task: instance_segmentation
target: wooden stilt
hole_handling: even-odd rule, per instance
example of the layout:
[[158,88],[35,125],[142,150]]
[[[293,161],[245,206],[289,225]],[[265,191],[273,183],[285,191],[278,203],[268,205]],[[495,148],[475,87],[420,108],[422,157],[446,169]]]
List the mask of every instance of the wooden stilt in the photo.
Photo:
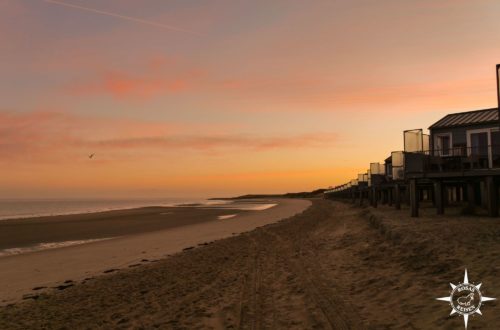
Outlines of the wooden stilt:
[[381,190],[382,204],[387,204],[388,199],[387,190],[384,188],[385,189]]
[[488,208],[488,197],[486,183],[485,181],[481,181],[480,186],[480,194],[481,206],[485,208]]
[[475,196],[474,183],[472,182],[467,182],[467,187],[466,191],[467,195],[467,203],[469,208],[473,209],[475,206]]
[[406,204],[406,205],[410,206],[411,202],[410,201],[410,188],[408,183],[405,187],[404,194],[404,200]]
[[494,180],[494,177],[490,176],[489,175],[486,179],[487,201],[487,203],[488,215],[492,217],[497,217],[498,215],[498,192],[496,184]]
[[416,179],[411,179],[410,182],[409,193],[410,197],[411,217],[418,217],[419,197]]
[[401,210],[401,193],[399,184],[396,184],[394,188],[394,198],[395,208],[399,210],[400,208]]
[[374,196],[373,201],[373,205],[371,205],[375,208],[379,207],[378,206],[378,198],[379,198],[377,189],[374,186],[372,189],[372,195]]
[[439,215],[444,214],[443,192],[442,186],[442,182],[440,181],[435,181],[434,184],[434,198],[436,209],[437,214]]

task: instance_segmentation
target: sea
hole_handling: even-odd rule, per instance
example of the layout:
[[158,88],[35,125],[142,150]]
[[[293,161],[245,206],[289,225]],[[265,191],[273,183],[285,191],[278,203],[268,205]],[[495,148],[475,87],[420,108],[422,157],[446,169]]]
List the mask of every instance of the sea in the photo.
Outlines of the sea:
[[222,205],[227,203],[226,201],[186,198],[159,198],[155,199],[0,199],[0,220],[25,218],[45,216],[75,214],[100,212],[114,210],[129,209],[141,207],[158,206],[207,205]]
[[[248,210],[261,211],[276,206],[276,203],[265,201],[237,201],[184,198],[159,198],[157,199],[34,199],[30,200],[26,199],[0,199],[0,220],[29,218],[46,216],[91,213],[114,210],[130,209],[142,207],[162,206],[163,207],[214,207],[218,208],[250,211]],[[48,249],[58,248],[89,243],[103,240],[112,239],[113,237],[104,238],[80,240],[56,242],[44,242],[29,246],[16,247],[4,249],[0,249],[0,257],[8,256]],[[237,216],[237,214],[219,215],[218,220],[228,220]]]

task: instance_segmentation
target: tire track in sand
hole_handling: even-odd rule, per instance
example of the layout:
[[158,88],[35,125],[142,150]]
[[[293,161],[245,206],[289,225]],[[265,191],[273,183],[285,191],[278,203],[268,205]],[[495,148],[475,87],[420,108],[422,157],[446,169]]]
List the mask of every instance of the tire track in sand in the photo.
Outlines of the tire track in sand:
[[[307,242],[309,232],[313,231],[315,227],[323,221],[329,219],[319,218],[315,221],[296,221],[296,228],[291,231],[294,235],[285,240],[286,235],[281,235],[275,232],[279,227],[262,228],[262,231],[269,235],[273,236],[275,240],[279,242],[276,246],[281,247],[281,251],[284,255],[288,255],[287,260],[293,271],[300,279],[306,292],[313,300],[325,318],[328,322],[332,329],[346,330],[353,329],[366,329],[358,320],[359,318],[353,315],[354,307],[350,303],[343,299],[336,288],[334,284],[322,277],[321,264],[318,260],[311,260],[311,256],[315,253],[308,253],[303,249],[312,245]],[[343,211],[336,208],[341,213],[336,216],[341,219]],[[295,259],[290,251],[295,251]],[[308,254],[308,259],[303,256]],[[315,270],[313,273],[311,269]]]

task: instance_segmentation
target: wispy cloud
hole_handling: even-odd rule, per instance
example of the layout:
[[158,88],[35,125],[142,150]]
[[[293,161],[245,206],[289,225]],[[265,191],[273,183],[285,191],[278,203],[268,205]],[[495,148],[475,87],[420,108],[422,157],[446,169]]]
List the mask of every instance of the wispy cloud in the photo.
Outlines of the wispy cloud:
[[96,147],[116,149],[139,149],[143,148],[188,149],[207,151],[211,151],[224,149],[249,150],[259,151],[275,149],[292,148],[300,148],[319,147],[327,145],[331,145],[337,141],[337,135],[333,133],[310,133],[308,134],[303,134],[284,136],[264,136],[245,134],[179,135],[149,137],[133,138],[121,138],[93,141],[83,141],[84,144]]
[[359,111],[366,109],[371,112],[376,105],[380,111],[392,112],[404,106],[407,110],[423,111],[435,109],[436,106],[454,107],[461,104],[464,106],[477,104],[479,99],[485,99],[493,94],[492,79],[472,77],[468,79],[459,78],[437,79],[430,81],[417,81],[408,80],[397,82],[382,81],[378,84],[367,82],[347,82],[304,74],[297,75],[269,76],[262,74],[246,74],[231,75],[225,72],[209,70],[181,59],[164,58],[160,56],[151,58],[124,70],[114,69],[103,70],[101,65],[90,76],[78,81],[71,82],[64,87],[64,91],[77,96],[110,96],[115,99],[123,101],[135,100],[144,101],[176,94],[183,94],[189,97],[193,94],[202,95],[210,100],[217,99],[220,104],[237,104],[238,111],[256,111],[255,102],[262,104],[259,111],[302,111],[307,107],[308,111],[326,111],[347,112],[354,107]]
[[151,26],[168,30],[190,34],[200,36],[201,34],[185,29],[180,28],[175,26],[168,25],[153,21],[134,17],[119,14],[88,7],[72,4],[65,2],[53,0],[44,0],[45,2],[61,6],[63,6],[77,10],[89,12],[97,14],[102,15],[108,16],[120,19],[134,22]]
[[202,85],[206,83],[205,72],[199,68],[190,66],[177,58],[158,55],[145,60],[134,66],[123,69],[104,68],[103,64],[94,66],[90,71],[90,75],[67,83],[63,87],[63,92],[75,96],[109,96],[119,100],[138,100],[145,101],[153,98],[171,95],[200,89]]
[[231,151],[257,152],[258,151],[320,147],[336,144],[337,134],[330,132],[319,132],[299,134],[269,136],[237,132],[218,133],[208,128],[201,133],[194,133],[200,130],[188,125],[132,121],[110,118],[87,117],[53,111],[44,111],[20,113],[0,111],[0,163],[6,163],[27,160],[34,160],[38,162],[62,162],[80,158],[87,153],[104,151],[109,156],[119,158],[125,154],[138,153],[142,155],[152,151],[156,154],[161,153],[176,153],[185,151],[202,152],[209,154]]
[[67,90],[71,93],[77,95],[109,95],[116,99],[141,99],[145,100],[158,96],[164,96],[170,94],[183,92],[192,86],[193,80],[196,74],[182,76],[166,77],[146,74],[142,75],[133,75],[128,73],[115,71],[110,71],[102,74],[96,79],[92,81],[79,83],[70,84]]

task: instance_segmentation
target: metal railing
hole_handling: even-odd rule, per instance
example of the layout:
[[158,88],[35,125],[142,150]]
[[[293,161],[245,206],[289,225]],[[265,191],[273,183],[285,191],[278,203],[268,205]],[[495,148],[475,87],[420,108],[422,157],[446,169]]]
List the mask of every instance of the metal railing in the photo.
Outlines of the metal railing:
[[[459,171],[482,169],[500,168],[500,145],[487,145],[483,146],[472,147],[462,146],[458,146],[442,149],[436,149],[413,153],[406,153],[405,162],[405,171],[415,172],[419,170],[426,172],[436,172]],[[415,156],[419,154],[422,155],[421,157]]]
[[[391,163],[388,167],[387,164],[371,163],[368,173],[358,175],[358,179],[354,179],[345,184],[337,186],[325,192],[326,194],[347,192],[371,186],[373,184],[378,185],[389,180],[401,181],[406,179],[407,174],[435,173],[443,172],[464,171],[490,169],[500,169],[500,145],[488,145],[473,147],[468,147],[464,145],[445,148],[428,150],[413,152],[395,152],[391,153],[394,161],[395,154],[398,154],[397,163]],[[374,168],[373,164],[377,164],[377,174],[370,173]]]

